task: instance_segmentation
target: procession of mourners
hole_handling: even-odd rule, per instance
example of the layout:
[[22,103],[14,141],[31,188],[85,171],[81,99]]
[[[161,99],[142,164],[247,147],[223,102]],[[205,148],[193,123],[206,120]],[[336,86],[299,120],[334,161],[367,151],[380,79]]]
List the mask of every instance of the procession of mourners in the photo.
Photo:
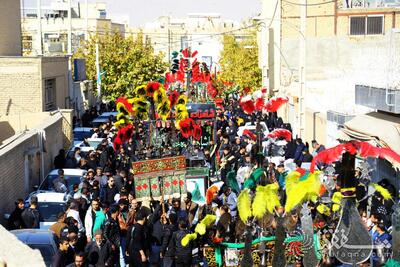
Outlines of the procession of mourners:
[[326,147],[317,140],[303,141],[293,128],[281,118],[279,109],[288,103],[287,97],[271,97],[267,89],[234,91],[217,98],[213,87],[208,87],[209,101],[193,101],[200,98],[198,90],[193,92],[174,86],[178,82],[175,72],[167,80],[149,83],[134,90],[132,98],[122,96],[116,100],[93,107],[74,119],[74,143],[68,151],[61,148],[53,163],[55,168],[28,197],[15,200],[15,209],[8,218],[8,229],[17,235],[52,235],[54,242],[46,245],[27,244],[40,250],[47,265],[55,267],[70,266],[154,266],[173,267],[206,266],[382,266],[399,266],[397,240],[400,223],[397,190],[393,177],[372,178],[367,159],[379,157],[397,163],[400,157],[388,148],[379,148],[370,143],[356,140],[341,142],[331,148]]

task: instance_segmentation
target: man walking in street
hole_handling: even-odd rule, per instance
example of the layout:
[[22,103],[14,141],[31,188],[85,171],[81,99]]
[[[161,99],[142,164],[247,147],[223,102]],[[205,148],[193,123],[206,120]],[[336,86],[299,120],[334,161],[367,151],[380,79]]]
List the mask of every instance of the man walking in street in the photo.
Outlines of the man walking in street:
[[40,223],[39,221],[40,215],[38,209],[37,211],[38,200],[36,196],[32,196],[30,200],[30,207],[24,210],[21,215],[24,225],[24,227],[28,229],[33,228],[38,228],[40,227]]

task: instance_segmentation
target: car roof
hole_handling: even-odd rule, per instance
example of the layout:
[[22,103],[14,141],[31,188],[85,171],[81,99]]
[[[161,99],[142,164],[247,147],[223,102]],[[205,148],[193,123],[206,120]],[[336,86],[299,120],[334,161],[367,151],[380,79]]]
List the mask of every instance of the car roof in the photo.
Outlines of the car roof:
[[99,117],[107,117],[107,118],[112,115],[112,116],[116,117],[118,113],[119,112],[114,111],[116,112],[105,112],[99,115]]
[[[87,172],[86,170],[78,169],[72,169],[64,168],[64,175],[67,176],[82,176]],[[58,175],[58,170],[60,169],[52,169],[54,170],[50,171],[48,175]]]
[[56,202],[65,203],[65,197],[66,197],[64,193],[50,192],[42,192],[44,193],[39,193],[35,195],[38,199],[38,202]]
[[94,130],[90,127],[77,127],[73,129],[73,132],[90,132]]
[[29,244],[50,244],[52,243],[54,239],[54,235],[51,231],[47,230],[35,229],[18,229],[20,230],[15,230],[9,231],[13,234],[21,241],[24,243]]

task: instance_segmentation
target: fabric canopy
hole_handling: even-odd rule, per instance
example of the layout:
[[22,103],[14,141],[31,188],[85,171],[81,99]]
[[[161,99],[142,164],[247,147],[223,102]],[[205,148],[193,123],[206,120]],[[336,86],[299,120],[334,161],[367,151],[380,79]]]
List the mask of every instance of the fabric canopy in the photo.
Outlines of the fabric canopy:
[[338,139],[345,141],[356,140],[372,142],[377,146],[390,148],[397,153],[400,154],[400,117],[398,117],[384,113],[376,112],[371,112],[363,115],[359,115],[344,124],[344,128],[338,132]]

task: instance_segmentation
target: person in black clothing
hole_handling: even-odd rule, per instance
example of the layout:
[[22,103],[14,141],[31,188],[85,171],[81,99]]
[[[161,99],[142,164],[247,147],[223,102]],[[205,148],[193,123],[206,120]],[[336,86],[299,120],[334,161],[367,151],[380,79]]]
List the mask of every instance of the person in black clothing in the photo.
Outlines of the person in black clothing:
[[160,254],[160,256],[163,260],[163,267],[170,267],[174,266],[174,262],[175,254],[174,247],[172,241],[172,239],[173,233],[179,230],[177,223],[177,219],[178,219],[177,215],[174,213],[170,213],[168,217],[168,224],[164,225],[163,229],[162,240],[162,244]]
[[30,207],[24,210],[21,215],[23,221],[24,227],[28,229],[33,228],[39,228],[39,221],[40,215],[38,209],[37,211],[38,200],[36,196],[32,196],[30,202]]
[[112,266],[113,262],[112,246],[110,242],[108,240],[104,240],[102,230],[98,229],[95,234],[95,241],[92,241],[86,245],[85,252],[87,253],[88,257],[88,262],[94,266],[100,267],[107,266]]
[[100,192],[101,196],[101,202],[103,203],[105,202],[112,203],[116,202],[114,200],[115,195],[118,193],[118,189],[116,185],[115,186],[115,181],[113,177],[109,177],[106,187],[102,188],[102,192]]
[[119,258],[120,248],[120,229],[118,221],[119,210],[119,206],[117,205],[113,205],[110,209],[110,218],[105,222],[104,226],[103,235],[104,239],[110,242],[111,243],[113,259],[114,259],[114,263],[117,263]]
[[61,237],[59,241],[59,248],[55,255],[53,256],[52,261],[52,266],[57,267],[65,267],[67,264],[67,253],[69,245],[69,241],[68,238],[64,237]]
[[20,229],[24,228],[24,225],[22,217],[22,213],[24,210],[24,202],[22,199],[18,199],[15,203],[15,208],[13,212],[11,214],[8,220],[8,230]]
[[54,165],[55,169],[63,169],[65,167],[66,161],[65,150],[60,148],[59,153],[54,159]]
[[142,212],[138,211],[135,216],[136,223],[128,228],[126,248],[126,252],[125,252],[128,257],[129,266],[142,267],[147,265],[147,257],[146,252],[148,246],[146,242],[146,230],[144,225],[146,218]]
[[180,221],[179,222],[179,230],[173,233],[172,239],[172,243],[175,251],[175,267],[184,267],[191,266],[192,258],[192,245],[190,241],[187,246],[183,246],[181,242],[182,240],[189,232],[187,229],[187,222],[183,220],[182,220]]

